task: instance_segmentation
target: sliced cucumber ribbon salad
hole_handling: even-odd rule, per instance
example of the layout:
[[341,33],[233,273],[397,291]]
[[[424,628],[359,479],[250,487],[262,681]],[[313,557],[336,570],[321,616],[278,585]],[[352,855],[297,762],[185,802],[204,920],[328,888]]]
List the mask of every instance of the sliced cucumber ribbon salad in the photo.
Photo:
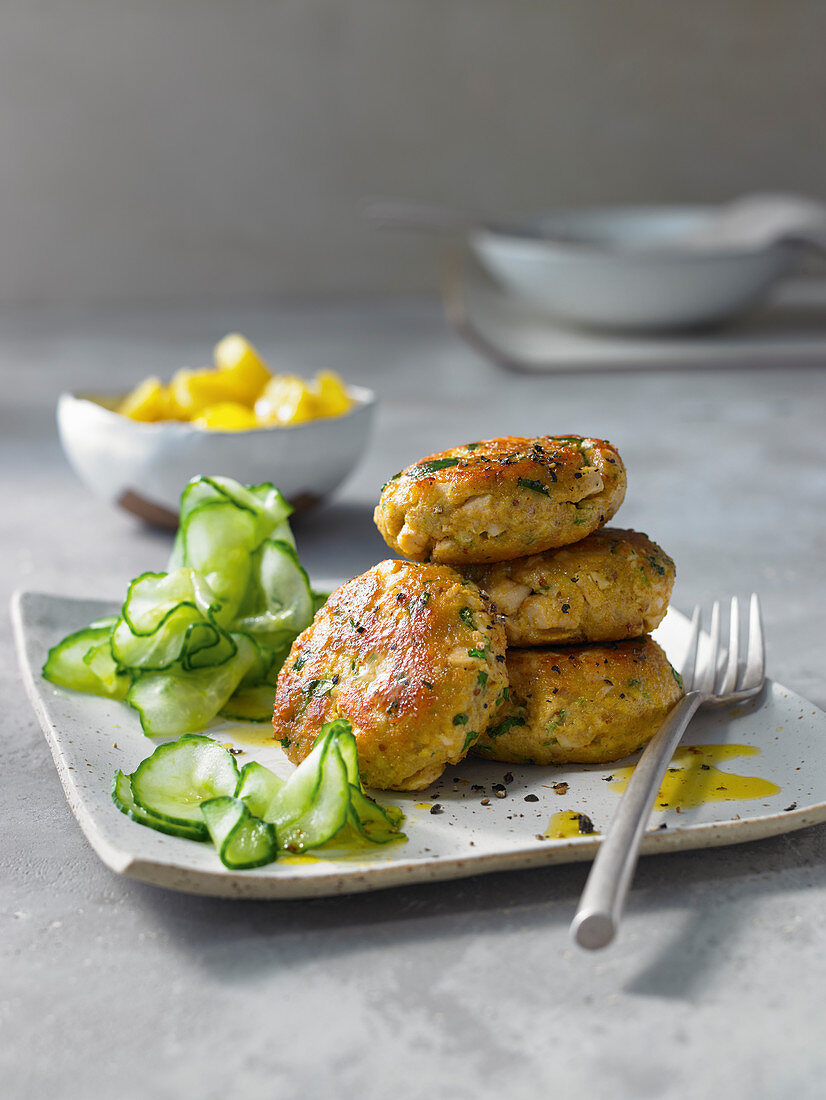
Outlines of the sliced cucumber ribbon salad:
[[296,636],[308,625],[325,597],[314,593],[298,559],[288,518],[293,509],[271,483],[246,487],[227,477],[196,477],[185,488],[180,503],[180,522],[167,573],[144,573],[131,582],[119,616],[98,621],[64,639],[50,651],[42,672],[46,679],[61,686],[125,701],[138,712],[143,732],[150,736],[174,736],[202,730],[215,716],[256,721],[270,720],[276,677]]
[[252,868],[275,861],[280,851],[299,852],[331,842],[348,843],[360,839],[379,844],[405,838],[399,829],[403,816],[398,808],[379,804],[367,796],[359,778],[356,741],[349,722],[339,719],[324,725],[310,753],[285,782],[258,762],[250,762],[239,771],[234,758],[224,747],[208,737],[189,734],[160,746],[129,775],[116,771],[111,794],[116,806],[133,820],[165,833],[201,841],[212,841],[225,867],[232,869]]

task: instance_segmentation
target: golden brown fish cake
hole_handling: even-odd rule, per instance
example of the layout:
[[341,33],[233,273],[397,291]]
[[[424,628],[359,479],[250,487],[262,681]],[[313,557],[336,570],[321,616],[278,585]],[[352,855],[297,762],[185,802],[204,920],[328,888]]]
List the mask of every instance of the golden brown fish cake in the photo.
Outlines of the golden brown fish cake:
[[621,759],[648,743],[672,707],[683,695],[682,682],[661,648],[649,636],[617,643],[550,648],[508,650],[507,665],[509,680],[508,697],[493,723],[474,746],[474,752],[497,761],[546,765],[576,763],[605,763]]
[[400,472],[385,485],[373,518],[388,545],[413,560],[463,564],[503,561],[579,541],[610,519],[622,503],[626,485],[624,465],[613,447],[604,441],[576,436],[531,438],[508,437],[463,445],[428,457]]
[[461,760],[496,712],[495,702],[506,686],[504,629],[477,586],[449,567],[388,560],[339,587],[294,644],[279,676],[275,697],[273,724],[276,736],[294,764],[306,757],[323,724],[338,717],[352,722],[363,780],[367,786],[383,789],[414,790],[428,786],[449,765]]
[[605,527],[575,544],[503,563],[469,566],[461,571],[490,597],[503,617],[509,646],[523,647],[565,643],[619,641],[649,633],[657,627],[665,615],[675,580],[675,568],[672,559],[643,533]]

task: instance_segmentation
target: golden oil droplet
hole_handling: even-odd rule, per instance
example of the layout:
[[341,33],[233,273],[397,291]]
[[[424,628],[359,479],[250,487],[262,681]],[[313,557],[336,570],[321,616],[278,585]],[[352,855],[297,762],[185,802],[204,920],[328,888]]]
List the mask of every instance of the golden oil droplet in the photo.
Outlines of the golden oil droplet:
[[221,728],[218,735],[222,739],[230,741],[237,747],[275,747],[278,743],[273,733],[273,728],[270,722],[255,723],[251,722],[242,722]]
[[587,835],[599,835],[589,817],[583,813],[573,810],[564,810],[555,813],[551,816],[548,827],[544,833],[544,837],[551,839],[562,839]]

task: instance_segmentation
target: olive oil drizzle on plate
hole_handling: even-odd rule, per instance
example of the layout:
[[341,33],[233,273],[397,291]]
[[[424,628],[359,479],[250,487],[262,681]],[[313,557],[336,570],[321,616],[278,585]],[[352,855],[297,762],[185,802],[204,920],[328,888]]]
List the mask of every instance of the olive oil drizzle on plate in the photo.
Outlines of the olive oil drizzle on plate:
[[[683,746],[674,755],[657,796],[654,809],[660,813],[675,808],[693,808],[712,802],[743,801],[773,796],[782,789],[776,784],[760,777],[739,775],[719,769],[716,764],[733,758],[759,755],[760,751],[756,746],[739,744]],[[609,788],[619,794],[625,791],[634,768],[631,766],[615,770],[615,780]]]

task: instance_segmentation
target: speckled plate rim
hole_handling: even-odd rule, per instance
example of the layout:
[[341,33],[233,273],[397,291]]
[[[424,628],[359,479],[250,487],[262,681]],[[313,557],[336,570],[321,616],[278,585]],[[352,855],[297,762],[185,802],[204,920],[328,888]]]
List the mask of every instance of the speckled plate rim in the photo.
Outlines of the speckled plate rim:
[[[55,688],[43,681],[39,673],[46,650],[36,628],[37,613],[46,607],[61,620],[61,609],[66,611],[65,632],[75,629],[79,608],[83,607],[88,621],[111,610],[110,602],[94,600],[84,601],[30,592],[17,592],[12,600],[12,621],[24,683],[51,750],[68,803],[94,851],[111,870],[151,884],[190,893],[224,897],[286,899],[354,893],[422,882],[442,881],[502,870],[526,869],[593,859],[600,843],[599,837],[518,840],[506,850],[465,854],[436,854],[410,859],[399,845],[365,858],[328,859],[312,864],[276,864],[246,872],[231,872],[222,867],[215,856],[213,867],[199,867],[202,846],[143,829],[108,806],[102,814],[99,787],[104,780],[107,793],[111,776],[97,776],[97,807],[80,779],[90,767],[82,748],[54,716],[54,700],[71,700],[76,709],[92,708],[91,698]],[[740,843],[790,832],[826,821],[826,798],[793,808],[737,820],[731,818],[646,832],[640,853],[657,854]],[[826,743],[826,713],[789,689],[768,681],[765,699],[786,709],[811,708],[817,734]],[[118,737],[136,739],[146,756],[151,745],[137,729],[128,729],[130,711]],[[126,825],[131,843],[122,843],[117,835]],[[150,842],[155,848],[150,854],[141,853]],[[474,766],[491,767],[486,761]]]

